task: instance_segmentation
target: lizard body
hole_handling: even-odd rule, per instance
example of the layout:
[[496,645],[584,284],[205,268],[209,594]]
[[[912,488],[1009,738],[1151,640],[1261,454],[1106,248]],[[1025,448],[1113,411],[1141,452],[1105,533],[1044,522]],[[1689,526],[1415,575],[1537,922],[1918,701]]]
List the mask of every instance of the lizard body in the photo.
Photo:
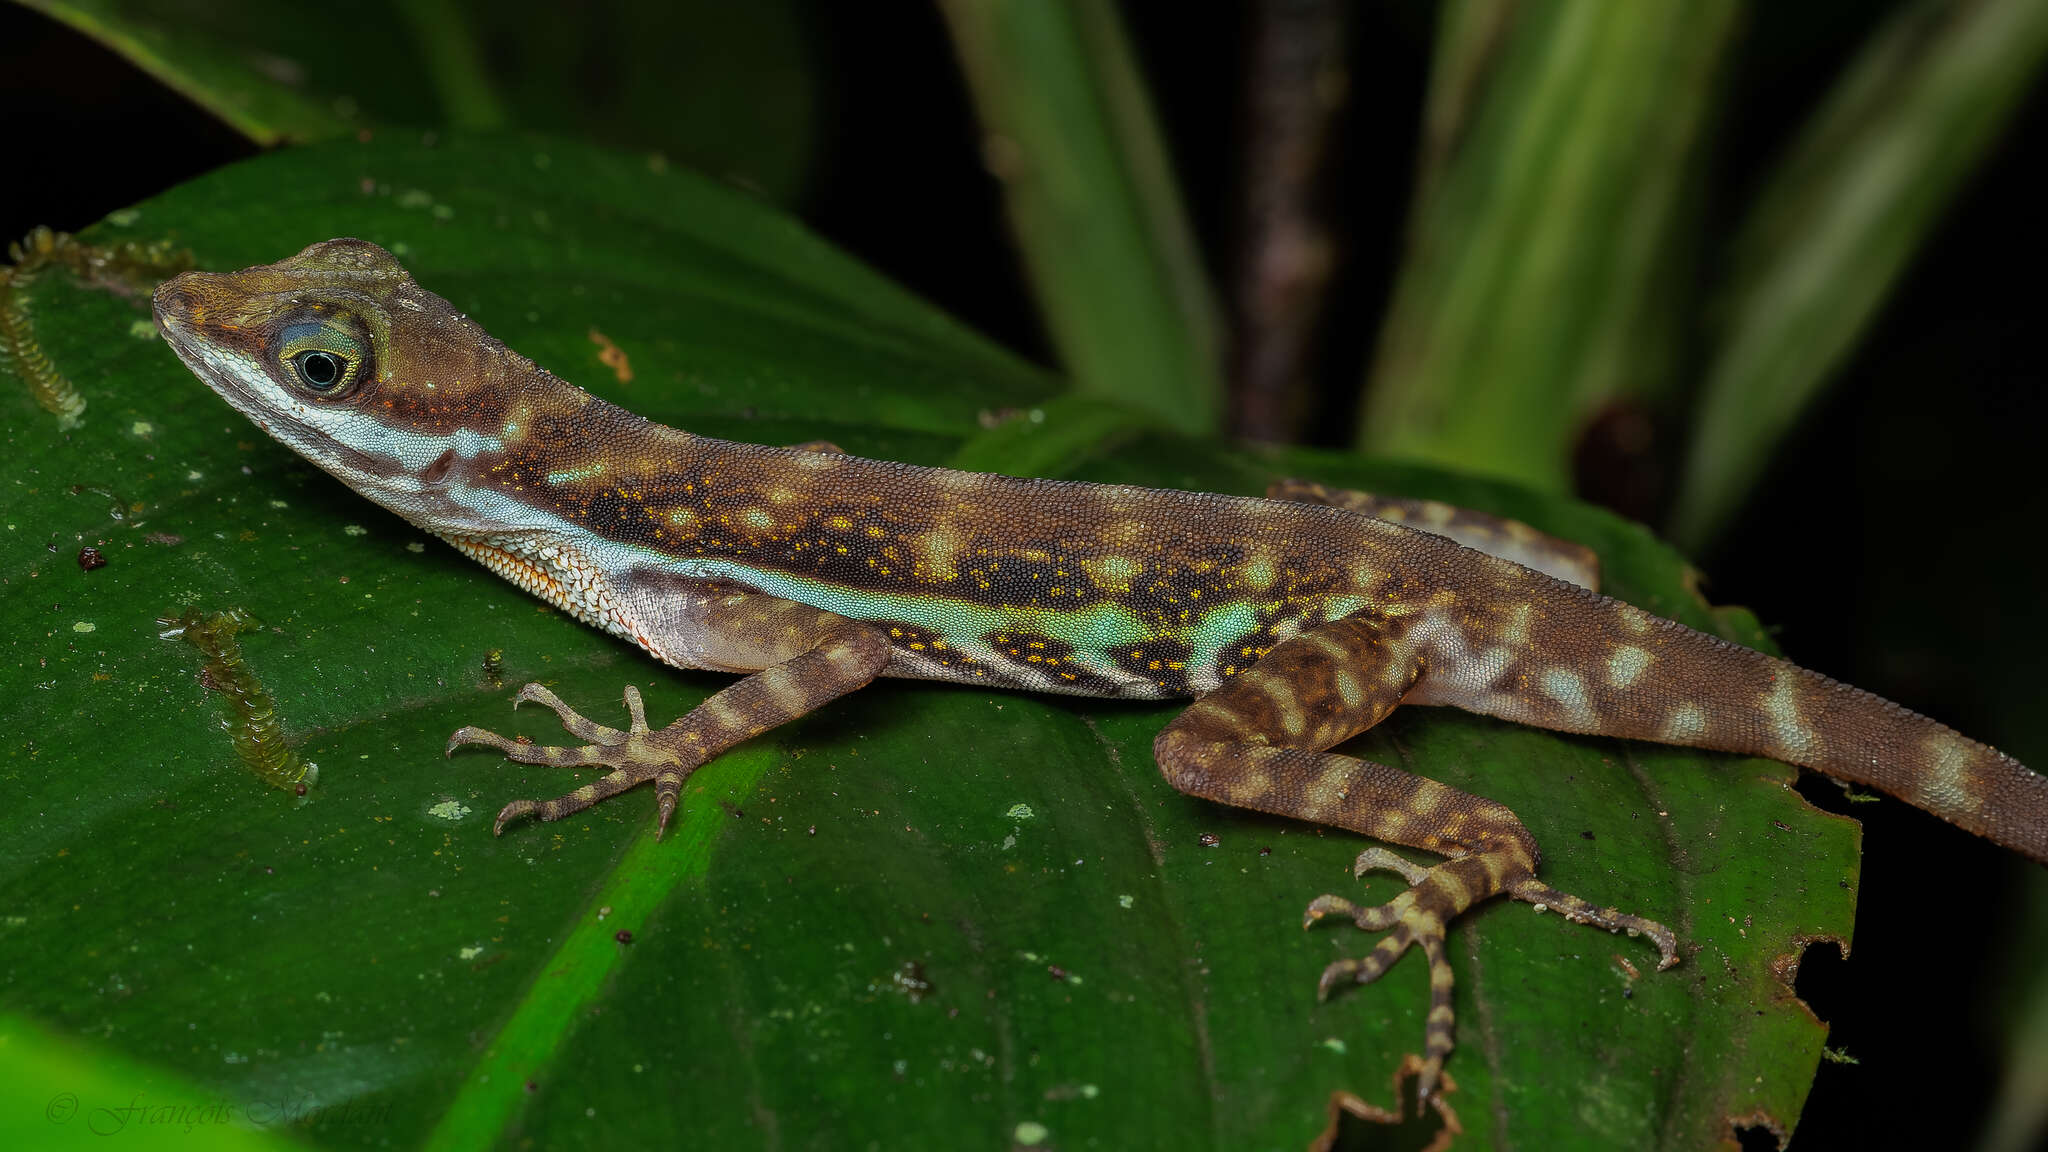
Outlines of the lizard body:
[[[154,301],[160,330],[198,377],[289,448],[528,590],[676,666],[751,673],[664,729],[651,729],[630,686],[626,730],[591,723],[537,684],[518,695],[551,707],[584,745],[545,748],[464,727],[448,745],[486,744],[521,762],[605,768],[604,776],[558,799],[506,804],[494,828],[529,814],[553,820],[651,780],[665,829],[686,775],[722,750],[887,675],[1106,697],[1195,699],[1154,743],[1166,779],[1191,795],[1343,828],[1447,857],[1427,869],[1371,847],[1358,865],[1399,870],[1413,887],[1379,908],[1324,895],[1308,905],[1309,920],[1337,914],[1385,935],[1368,956],[1329,965],[1320,990],[1373,980],[1413,944],[1429,959],[1432,993],[1418,1090],[1430,1098],[1453,1037],[1444,926],[1473,903],[1504,893],[1604,927],[1645,933],[1674,964],[1677,941],[1663,925],[1554,890],[1537,880],[1538,847],[1509,809],[1416,775],[1329,751],[1405,704],[1448,705],[1543,728],[1769,756],[1879,788],[2036,860],[2048,861],[2048,781],[2000,753],[1896,704],[1591,592],[1589,563],[1571,545],[1441,510],[1290,483],[1266,499],[1003,477],[714,440],[651,423],[556,378],[483,332],[372,244],[335,239],[279,263],[228,274],[188,273],[164,284]],[[1488,548],[1486,552],[1360,512],[1415,519]]]

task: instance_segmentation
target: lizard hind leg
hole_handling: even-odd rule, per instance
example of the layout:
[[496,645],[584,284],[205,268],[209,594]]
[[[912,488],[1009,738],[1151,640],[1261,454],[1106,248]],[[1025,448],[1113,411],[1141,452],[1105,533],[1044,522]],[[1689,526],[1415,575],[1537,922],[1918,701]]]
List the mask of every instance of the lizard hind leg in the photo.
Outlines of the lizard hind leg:
[[1447,924],[1476,904],[1503,893],[1554,908],[1572,919],[1652,935],[1668,964],[1676,961],[1675,940],[1662,926],[1563,894],[1536,880],[1538,853],[1534,839],[1507,807],[1383,764],[1325,751],[1385,718],[1425,673],[1400,621],[1360,615],[1325,624],[1276,646],[1260,661],[1196,702],[1164,728],[1154,746],[1161,768],[1175,788],[1213,800],[1346,829],[1448,858],[1432,866],[1415,865],[1378,846],[1359,855],[1355,871],[1397,871],[1410,886],[1385,904],[1365,908],[1333,895],[1318,896],[1305,910],[1305,925],[1336,915],[1384,936],[1366,956],[1339,960],[1324,969],[1318,994],[1377,979],[1412,946],[1421,949],[1429,966],[1431,993],[1416,1087],[1423,1101],[1433,1099],[1454,1040],[1453,977],[1446,945]]

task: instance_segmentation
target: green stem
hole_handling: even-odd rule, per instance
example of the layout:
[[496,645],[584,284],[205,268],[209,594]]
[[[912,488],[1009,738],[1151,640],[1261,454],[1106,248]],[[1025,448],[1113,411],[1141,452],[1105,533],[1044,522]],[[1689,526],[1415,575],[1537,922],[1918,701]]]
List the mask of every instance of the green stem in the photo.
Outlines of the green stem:
[[1588,420],[1617,397],[1654,395],[1672,382],[1677,319],[1685,314],[1679,222],[1736,10],[1733,0],[1689,4],[1573,4],[1458,0],[1443,7],[1408,254],[1377,352],[1358,440],[1363,449],[1499,474],[1553,490],[1568,486],[1573,447]]

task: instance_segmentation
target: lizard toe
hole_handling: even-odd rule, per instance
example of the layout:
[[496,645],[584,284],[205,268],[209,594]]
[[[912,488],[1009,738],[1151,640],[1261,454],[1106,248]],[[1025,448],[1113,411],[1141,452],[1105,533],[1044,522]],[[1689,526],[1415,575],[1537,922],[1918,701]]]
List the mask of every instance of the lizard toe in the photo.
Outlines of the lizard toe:
[[[515,708],[524,703],[539,703],[553,711],[567,731],[587,742],[606,745],[623,744],[631,733],[590,721],[540,683],[527,683],[513,700]],[[634,731],[644,732],[646,728],[637,690],[629,687],[626,698],[629,710],[638,726]]]
[[1529,875],[1509,881],[1506,887],[1507,894],[1535,905],[1538,911],[1555,911],[1573,923],[1588,924],[1631,935],[1648,937],[1660,950],[1659,971],[1667,969],[1680,962],[1676,935],[1663,924],[1646,918],[1624,913],[1613,907],[1602,907],[1544,884]]

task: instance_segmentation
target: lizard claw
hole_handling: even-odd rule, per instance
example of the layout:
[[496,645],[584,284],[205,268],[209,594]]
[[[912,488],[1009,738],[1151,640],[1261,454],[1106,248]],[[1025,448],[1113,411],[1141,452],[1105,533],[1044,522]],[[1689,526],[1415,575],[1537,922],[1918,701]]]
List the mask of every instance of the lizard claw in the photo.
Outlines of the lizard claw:
[[468,744],[493,748],[511,760],[526,764],[575,768],[597,767],[611,769],[606,775],[558,798],[545,801],[516,800],[504,805],[493,822],[493,835],[501,835],[508,824],[530,815],[547,822],[578,812],[614,795],[651,780],[657,784],[658,837],[665,832],[676,810],[681,784],[699,759],[687,763],[673,751],[674,742],[664,734],[650,731],[640,691],[629,685],[623,692],[630,725],[623,730],[596,723],[581,715],[542,685],[529,682],[514,696],[513,704],[538,703],[555,712],[566,731],[589,742],[579,746],[549,746],[513,739],[473,726],[464,726],[450,736],[444,755]]
[[541,804],[530,800],[514,800],[505,805],[496,816],[493,826],[493,836],[500,836],[508,823],[539,810]]
[[1420,1100],[1427,1105],[1436,1097],[1444,1063],[1454,1044],[1453,977],[1447,954],[1446,924],[1473,904],[1501,892],[1563,914],[1569,920],[1650,937],[1662,954],[1661,970],[1678,962],[1675,936],[1660,923],[1594,905],[1541,883],[1533,875],[1533,860],[1515,859],[1502,849],[1485,849],[1448,859],[1430,867],[1416,865],[1379,846],[1362,851],[1354,865],[1356,875],[1377,869],[1399,873],[1409,884],[1408,889],[1381,905],[1366,907],[1327,893],[1312,900],[1304,912],[1304,928],[1332,915],[1348,918],[1360,929],[1386,933],[1364,957],[1339,959],[1326,967],[1318,981],[1318,998],[1324,1001],[1344,986],[1371,983],[1388,970],[1411,946],[1420,947],[1429,965],[1430,997],[1422,1056],[1412,1058]]

